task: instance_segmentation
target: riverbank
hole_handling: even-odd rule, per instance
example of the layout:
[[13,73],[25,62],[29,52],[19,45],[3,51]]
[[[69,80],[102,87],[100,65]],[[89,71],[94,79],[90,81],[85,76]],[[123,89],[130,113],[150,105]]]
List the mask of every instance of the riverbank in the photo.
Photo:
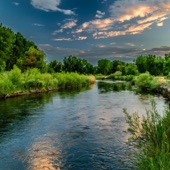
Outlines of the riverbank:
[[95,75],[96,79],[101,80],[111,80],[118,81],[116,80],[126,81],[130,83],[132,87],[133,85],[137,91],[141,93],[152,93],[159,94],[168,99],[170,99],[170,85],[168,81],[167,77],[163,76],[153,76],[146,72],[147,73],[143,73],[137,76],[131,75],[118,75],[112,74],[107,76],[103,75]]
[[0,98],[2,99],[24,95],[31,94],[47,92],[55,90],[67,89],[78,88],[85,86],[88,86],[95,83],[95,77],[91,75],[90,76],[86,75],[81,75],[77,73],[51,73],[53,74],[46,73],[42,73],[37,69],[30,69],[23,73],[22,74],[20,69],[16,67],[14,67],[14,69],[8,72],[6,72],[0,73]]

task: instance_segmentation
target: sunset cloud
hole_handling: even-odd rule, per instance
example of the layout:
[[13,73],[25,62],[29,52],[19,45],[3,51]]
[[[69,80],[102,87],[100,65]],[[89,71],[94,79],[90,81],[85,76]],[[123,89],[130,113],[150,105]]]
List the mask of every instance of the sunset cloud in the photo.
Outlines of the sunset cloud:
[[[164,0],[160,2],[156,2],[153,0],[143,0],[145,1],[137,0],[118,0],[120,1],[116,1],[110,6],[109,13],[110,11],[110,16],[109,18],[101,19],[99,18],[88,22],[84,22],[78,29],[73,32],[76,33],[80,33],[85,32],[92,33],[93,37],[96,39],[105,38],[124,35],[129,34],[139,34],[146,30],[146,29],[151,28],[152,25],[155,24],[160,27],[161,26],[163,26],[165,20],[167,20],[170,16],[170,3],[165,0]],[[99,15],[100,11],[98,11]]]
[[70,20],[63,25],[59,27],[61,28],[59,29],[54,31],[53,34],[54,35],[58,33],[62,33],[64,30],[65,29],[70,29],[76,26],[77,24],[77,20],[74,20],[72,19]]
[[120,36],[128,34],[134,34],[132,35],[139,34],[145,30],[145,29],[150,27],[152,24],[153,23],[147,23],[145,24],[137,25],[133,25],[127,28],[126,30],[122,31],[117,31],[101,32],[97,32],[93,34],[93,37],[96,39],[106,38]]

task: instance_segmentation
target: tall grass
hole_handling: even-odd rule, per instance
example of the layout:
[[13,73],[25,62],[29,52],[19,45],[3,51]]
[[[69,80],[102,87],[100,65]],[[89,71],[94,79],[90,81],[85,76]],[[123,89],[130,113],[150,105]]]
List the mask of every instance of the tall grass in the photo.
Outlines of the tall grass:
[[150,111],[146,110],[146,115],[141,118],[139,116],[137,113],[135,113],[131,115],[125,110],[124,111],[129,128],[128,130],[131,135],[129,139],[129,143],[134,146],[137,150],[132,154],[133,162],[137,170],[169,170],[170,168],[170,111],[166,108],[163,116],[160,116],[156,108],[155,102],[152,102],[152,110]]
[[54,74],[44,73],[42,75],[38,69],[34,68],[35,69],[30,69],[23,73],[21,73],[21,71],[18,67],[14,66],[14,67],[11,71],[7,72],[0,73],[0,97],[15,93],[22,92],[37,91],[35,90],[44,91],[62,88],[62,89],[67,88],[76,88],[84,86],[87,86],[95,82],[95,78],[94,76],[80,75],[77,73],[52,73]]

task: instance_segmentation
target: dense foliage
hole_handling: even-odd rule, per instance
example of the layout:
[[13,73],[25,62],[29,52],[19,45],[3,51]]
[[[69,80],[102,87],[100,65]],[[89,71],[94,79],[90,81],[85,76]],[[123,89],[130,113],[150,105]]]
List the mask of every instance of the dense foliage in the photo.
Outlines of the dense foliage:
[[46,73],[42,73],[36,68],[29,69],[23,73],[21,71],[17,66],[13,66],[15,67],[10,71],[6,72],[1,72],[0,75],[0,97],[7,97],[12,94],[14,95],[18,95],[26,92],[30,93],[34,92],[32,93],[47,91],[55,89],[75,88],[81,87],[87,85],[89,85],[95,82],[95,78],[96,77],[92,76],[81,75],[77,73],[51,73],[53,74]]

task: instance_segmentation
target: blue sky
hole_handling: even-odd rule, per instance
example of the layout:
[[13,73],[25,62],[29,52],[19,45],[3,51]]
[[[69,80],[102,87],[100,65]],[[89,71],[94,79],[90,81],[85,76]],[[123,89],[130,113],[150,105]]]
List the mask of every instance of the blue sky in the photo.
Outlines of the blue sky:
[[15,32],[21,32],[26,38],[35,42],[39,48],[45,52],[47,61],[50,61],[55,59],[61,61],[65,57],[72,55],[86,59],[95,64],[99,59],[104,58],[112,60],[118,59],[124,61],[130,62],[138,56],[142,54],[150,54],[163,55],[170,52],[170,0],[93,0],[89,1],[85,0],[0,0],[0,22],[4,25],[10,28]]

